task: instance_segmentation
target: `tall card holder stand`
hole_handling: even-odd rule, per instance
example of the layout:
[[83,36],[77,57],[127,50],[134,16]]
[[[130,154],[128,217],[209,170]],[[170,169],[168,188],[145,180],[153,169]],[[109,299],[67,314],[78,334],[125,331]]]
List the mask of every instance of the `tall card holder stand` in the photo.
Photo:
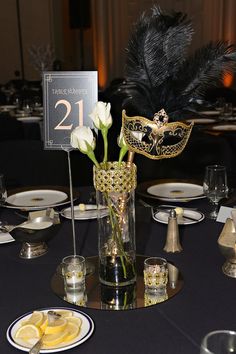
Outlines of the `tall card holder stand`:
[[64,150],[67,154],[68,169],[69,179],[70,200],[71,210],[71,220],[72,232],[73,250],[73,254],[76,255],[77,253],[76,240],[75,227],[74,210],[74,206],[73,189],[73,185],[71,168],[71,164],[70,153],[72,149],[72,146],[71,148],[62,146],[62,150]]
[[[92,128],[92,124],[89,115],[98,99],[98,71],[86,71],[43,71],[43,91],[44,113],[44,148],[51,150],[62,150],[67,153],[69,181],[71,212],[71,220],[73,244],[73,254],[77,255],[75,224],[73,188],[71,165],[71,152],[73,148],[70,143],[70,139],[71,131],[77,126],[88,126]],[[94,271],[94,267],[91,262],[86,262],[86,270],[87,274]]]

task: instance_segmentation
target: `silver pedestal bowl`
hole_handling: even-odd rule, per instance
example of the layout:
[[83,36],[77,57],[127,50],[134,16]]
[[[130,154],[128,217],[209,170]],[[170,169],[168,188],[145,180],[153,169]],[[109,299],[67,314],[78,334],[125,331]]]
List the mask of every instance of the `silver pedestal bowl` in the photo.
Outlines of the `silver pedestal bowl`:
[[[60,221],[59,216],[56,212],[52,217],[39,217],[30,220],[31,222],[27,227],[27,228],[23,225],[15,228],[10,231],[11,236],[17,241],[22,243],[22,247],[19,254],[20,258],[28,259],[35,258],[39,257],[47,253],[48,249],[47,242],[54,237],[57,233],[60,226]],[[43,226],[40,230],[40,225],[44,225],[42,224],[48,221],[48,227]]]

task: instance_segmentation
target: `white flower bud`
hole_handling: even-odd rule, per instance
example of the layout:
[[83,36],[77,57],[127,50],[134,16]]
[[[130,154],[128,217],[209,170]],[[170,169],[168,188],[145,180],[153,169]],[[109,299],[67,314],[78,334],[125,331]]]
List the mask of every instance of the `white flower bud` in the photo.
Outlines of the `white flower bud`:
[[112,117],[110,113],[110,107],[111,109],[110,103],[105,103],[101,101],[98,101],[95,105],[93,110],[91,114],[89,114],[89,115],[93,121],[94,125],[97,129],[107,128],[108,129],[111,127],[112,123]]
[[121,130],[119,137],[118,135],[117,143],[120,148],[127,147],[127,145],[124,138],[122,131]]
[[89,152],[89,149],[94,150],[95,148],[95,139],[93,135],[92,131],[89,127],[83,126],[78,126],[80,127],[76,127],[71,133],[71,143],[72,147],[79,149],[81,152],[85,153],[85,154]]

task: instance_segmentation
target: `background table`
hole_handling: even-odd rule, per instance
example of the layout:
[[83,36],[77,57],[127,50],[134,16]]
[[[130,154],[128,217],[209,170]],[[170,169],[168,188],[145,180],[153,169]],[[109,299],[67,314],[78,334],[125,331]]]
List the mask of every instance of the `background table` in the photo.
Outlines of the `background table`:
[[[104,311],[85,308],[79,308],[92,317],[95,323],[95,331],[91,338],[79,347],[72,348],[68,353],[95,354],[128,354],[132,353],[161,354],[198,354],[201,339],[207,332],[217,329],[236,329],[235,314],[235,302],[236,280],[225,276],[221,270],[224,259],[218,248],[217,240],[223,227],[221,223],[206,219],[199,223],[192,225],[180,227],[180,235],[183,251],[178,254],[168,254],[163,251],[167,229],[166,225],[155,222],[151,217],[150,208],[137,206],[136,211],[137,254],[164,256],[179,268],[184,278],[184,286],[180,293],[168,301],[148,308],[123,311]],[[61,227],[55,238],[48,242],[49,250],[47,254],[39,258],[29,260],[19,259],[20,244],[15,242],[0,245],[0,259],[1,291],[0,295],[1,321],[0,345],[1,353],[7,354],[20,352],[8,343],[5,335],[7,329],[11,322],[24,313],[44,307],[67,306],[69,305],[54,294],[50,286],[51,279],[63,257],[73,253],[72,246],[71,220],[61,218]],[[97,255],[97,220],[89,221],[76,221],[76,230],[78,253],[87,256]],[[0,219],[15,223],[22,221],[13,210],[1,208],[0,213]],[[199,200],[185,206],[195,206],[204,211],[207,206],[207,200]],[[81,195],[81,202],[85,201],[86,193]]]

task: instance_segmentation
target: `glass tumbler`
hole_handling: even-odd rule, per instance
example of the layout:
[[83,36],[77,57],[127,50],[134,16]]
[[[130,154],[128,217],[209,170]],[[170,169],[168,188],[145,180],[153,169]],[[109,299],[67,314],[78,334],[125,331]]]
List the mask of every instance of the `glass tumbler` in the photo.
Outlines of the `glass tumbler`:
[[159,257],[150,257],[144,260],[144,279],[145,289],[150,291],[157,292],[163,292],[163,289],[165,289],[168,281],[168,267],[167,260],[163,258]]
[[236,353],[236,333],[235,331],[227,330],[218,330],[210,332],[203,338],[201,345],[200,354],[229,354]]

